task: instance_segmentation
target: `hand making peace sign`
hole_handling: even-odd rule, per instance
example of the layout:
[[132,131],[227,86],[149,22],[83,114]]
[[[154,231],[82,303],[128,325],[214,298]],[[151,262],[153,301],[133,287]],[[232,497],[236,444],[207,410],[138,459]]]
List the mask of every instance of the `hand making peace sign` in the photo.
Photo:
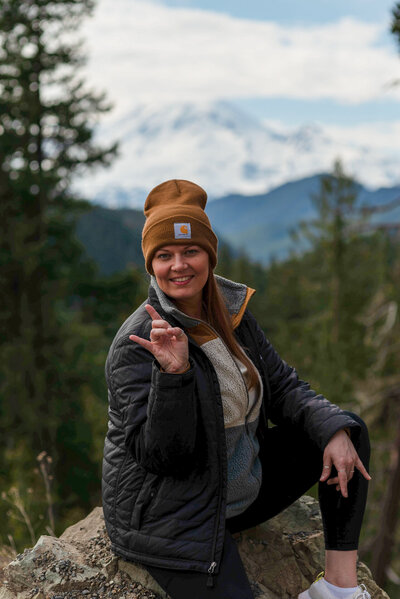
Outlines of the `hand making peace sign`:
[[177,374],[185,371],[189,367],[188,354],[188,338],[181,328],[177,327],[171,327],[167,321],[165,321],[151,305],[147,304],[145,308],[152,319],[152,329],[150,333],[150,341],[134,335],[130,335],[129,339],[139,344],[147,350],[152,353],[159,363],[161,367],[165,372]]

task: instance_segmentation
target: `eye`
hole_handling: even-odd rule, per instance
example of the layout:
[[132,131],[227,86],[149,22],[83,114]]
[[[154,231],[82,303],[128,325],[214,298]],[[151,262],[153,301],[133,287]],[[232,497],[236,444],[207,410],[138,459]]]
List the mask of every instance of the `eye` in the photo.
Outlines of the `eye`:
[[187,249],[185,253],[190,255],[194,255],[198,253],[198,250],[194,248],[190,248],[192,249]]
[[169,254],[165,253],[161,253],[163,254],[159,254],[155,257],[157,257],[157,259],[166,260],[169,258]]

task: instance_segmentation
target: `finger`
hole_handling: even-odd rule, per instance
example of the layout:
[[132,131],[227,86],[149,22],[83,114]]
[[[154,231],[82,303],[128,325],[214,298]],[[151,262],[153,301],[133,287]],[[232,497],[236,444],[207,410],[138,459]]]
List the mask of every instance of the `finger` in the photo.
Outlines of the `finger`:
[[343,497],[348,497],[347,486],[347,473],[346,469],[340,469],[339,471],[338,469],[339,486]]
[[357,458],[356,462],[355,463],[355,467],[359,470],[366,480],[371,480],[371,477],[364,466],[360,458]]
[[180,328],[176,327],[170,327],[168,328],[156,328],[152,329],[150,333],[150,337],[151,341],[156,341],[163,337],[167,337],[182,340],[181,337],[186,337],[184,333]]
[[328,485],[338,484],[339,480],[338,477],[334,477],[334,478],[329,479],[327,482]]
[[162,337],[170,337],[169,331],[166,329],[152,329],[150,332],[150,337],[151,341],[155,341],[160,339]]
[[182,336],[186,337],[185,333],[184,332],[181,328],[177,327],[169,327],[168,330],[168,334],[169,334],[176,337],[177,338],[182,338]]
[[326,480],[330,476],[331,472],[332,462],[330,458],[324,458],[323,463],[324,461],[324,463],[320,479],[322,482]]
[[145,308],[152,319],[153,320],[157,319],[159,320],[163,320],[161,316],[150,304],[146,304],[145,307]]
[[170,326],[167,321],[160,319],[156,319],[152,321],[152,327],[155,328],[167,328]]
[[152,343],[149,341],[132,334],[132,335],[129,336],[129,339],[137,343],[143,347],[147,350],[151,352],[152,352]]

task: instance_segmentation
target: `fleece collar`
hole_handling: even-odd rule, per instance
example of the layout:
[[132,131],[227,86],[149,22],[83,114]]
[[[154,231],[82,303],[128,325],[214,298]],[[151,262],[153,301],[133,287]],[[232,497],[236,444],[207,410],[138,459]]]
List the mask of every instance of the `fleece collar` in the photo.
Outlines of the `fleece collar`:
[[[218,286],[224,298],[228,311],[231,316],[234,329],[239,325],[245,310],[250,299],[255,292],[255,290],[249,287],[244,284],[235,282],[215,274],[215,276]],[[151,277],[150,286],[155,292],[162,309],[168,315],[170,315],[180,322],[186,328],[196,327],[201,321],[185,314],[179,310],[176,306],[157,284],[156,278],[152,275]]]

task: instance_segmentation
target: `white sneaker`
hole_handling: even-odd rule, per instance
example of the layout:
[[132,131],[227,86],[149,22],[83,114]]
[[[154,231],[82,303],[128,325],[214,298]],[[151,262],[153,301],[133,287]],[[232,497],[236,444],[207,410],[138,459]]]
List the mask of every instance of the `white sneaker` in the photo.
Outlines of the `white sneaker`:
[[[298,599],[337,599],[325,584],[322,578],[318,578],[309,588],[298,595]],[[362,584],[357,587],[357,589],[348,599],[372,599],[366,588],[364,584]]]

